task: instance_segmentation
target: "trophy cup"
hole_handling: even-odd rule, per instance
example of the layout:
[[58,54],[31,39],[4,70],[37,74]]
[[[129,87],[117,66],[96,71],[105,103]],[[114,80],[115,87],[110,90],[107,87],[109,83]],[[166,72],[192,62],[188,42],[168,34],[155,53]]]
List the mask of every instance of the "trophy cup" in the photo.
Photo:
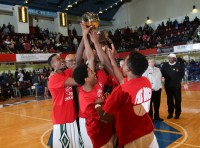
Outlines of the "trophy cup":
[[83,14],[82,18],[82,22],[88,27],[92,26],[93,28],[97,29],[99,26],[99,19],[98,15],[92,12],[87,12]]

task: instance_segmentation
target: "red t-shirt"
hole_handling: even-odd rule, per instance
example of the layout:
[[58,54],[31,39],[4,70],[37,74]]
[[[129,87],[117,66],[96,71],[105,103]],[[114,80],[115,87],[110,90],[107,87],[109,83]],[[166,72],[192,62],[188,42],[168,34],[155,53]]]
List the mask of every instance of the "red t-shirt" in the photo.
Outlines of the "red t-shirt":
[[66,76],[72,77],[73,73],[73,69],[71,68],[69,68],[64,71],[64,72]]
[[[81,109],[79,109],[79,114],[77,115],[81,118],[85,118],[85,116],[81,111]],[[78,88],[78,91],[79,93],[82,88],[80,85]],[[80,106],[80,94],[79,96],[79,108]]]
[[119,83],[116,78],[117,77],[113,76],[109,75],[108,77],[105,85],[109,86],[113,88],[114,88],[119,85]]
[[[153,131],[153,124],[148,114],[150,107],[150,100],[152,91],[151,90],[151,85],[147,78],[143,77],[139,77],[141,78],[135,78],[125,82],[123,85],[120,85],[115,88],[111,94],[106,100],[105,104],[103,105],[103,109],[106,113],[115,115],[115,123],[116,133],[118,137],[119,142],[119,146],[122,146],[136,139]],[[145,114],[143,115],[137,115],[135,111],[137,107],[140,109],[145,109]]]
[[[101,95],[103,93],[103,89],[106,82],[108,78],[108,77],[105,72],[104,69],[101,69],[97,71],[96,75],[98,79],[98,82],[100,86],[101,92],[100,91]],[[80,111],[82,110],[79,110],[79,117],[81,118],[85,118],[84,114]],[[80,86],[78,89],[80,93]]]
[[103,89],[106,82],[107,82],[108,76],[105,72],[104,69],[101,69],[97,71],[96,74],[97,78],[99,83],[102,88]]
[[81,112],[82,112],[86,119],[86,126],[87,132],[93,144],[93,146],[94,148],[98,148],[104,145],[109,141],[112,136],[113,132],[113,123],[111,122],[107,123],[107,124],[101,121],[99,116],[95,108],[95,100],[102,95],[102,91],[100,86],[98,85],[100,84],[96,84],[93,89],[89,92],[86,92],[81,88],[79,92],[79,96],[80,108]]
[[63,73],[59,73],[54,75],[49,78],[49,81],[48,86],[52,96],[53,103],[52,116],[53,124],[58,124],[71,123],[75,121],[76,117],[74,100],[73,99],[72,87],[65,87],[64,84],[67,79],[70,76],[65,72]]

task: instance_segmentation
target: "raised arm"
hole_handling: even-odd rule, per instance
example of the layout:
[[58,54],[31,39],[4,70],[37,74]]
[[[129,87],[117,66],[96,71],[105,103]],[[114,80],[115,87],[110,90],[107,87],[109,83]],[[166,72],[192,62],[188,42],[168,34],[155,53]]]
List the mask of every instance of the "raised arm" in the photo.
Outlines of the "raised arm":
[[119,84],[123,84],[124,82],[124,80],[123,75],[118,66],[115,60],[115,48],[113,44],[111,44],[112,48],[113,49],[108,49],[109,56],[111,63],[114,74],[116,78],[119,83]]
[[99,42],[98,39],[98,35],[96,30],[94,30],[90,33],[90,37],[95,46],[96,52],[97,50],[97,54],[99,58],[99,59],[105,68],[108,73],[112,76],[114,76],[113,69],[111,68],[111,64],[109,58],[105,52],[103,51],[102,47]]
[[83,38],[82,38],[76,53],[76,66],[80,65],[82,63],[82,59],[84,50],[84,42]]
[[87,28],[85,24],[81,23],[82,32],[84,41],[85,50],[85,54],[88,61],[88,67],[92,70],[94,71],[95,70],[94,59],[94,54],[91,47],[89,43],[88,36],[89,31],[91,30],[91,27]]
[[66,88],[66,86],[77,86],[78,85],[72,77],[68,77],[64,84]]

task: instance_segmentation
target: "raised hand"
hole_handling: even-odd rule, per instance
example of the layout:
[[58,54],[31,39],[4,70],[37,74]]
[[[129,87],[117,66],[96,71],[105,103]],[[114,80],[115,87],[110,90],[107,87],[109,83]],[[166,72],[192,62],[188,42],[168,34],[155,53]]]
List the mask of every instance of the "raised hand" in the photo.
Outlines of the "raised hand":
[[114,44],[111,44],[111,48],[112,49],[108,48],[108,54],[110,59],[114,59],[115,57],[115,53],[116,53]]
[[101,104],[102,105],[103,104],[105,100],[105,96],[102,96],[100,97],[95,100],[95,104]]
[[92,27],[93,26],[87,27],[84,23],[80,23],[80,25],[82,29],[82,34],[83,36],[87,36]]
[[91,41],[94,43],[98,42],[99,38],[99,33],[98,35],[97,30],[93,29],[94,30],[91,30],[89,34],[90,36]]

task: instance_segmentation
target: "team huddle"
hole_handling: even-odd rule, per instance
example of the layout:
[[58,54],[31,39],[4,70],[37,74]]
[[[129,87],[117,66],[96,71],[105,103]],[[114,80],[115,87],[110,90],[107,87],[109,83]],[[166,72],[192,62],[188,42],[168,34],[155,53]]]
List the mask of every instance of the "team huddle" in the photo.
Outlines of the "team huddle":
[[110,45],[103,35],[95,29],[87,26],[81,23],[82,33],[83,38],[82,39],[77,50],[76,55],[70,54],[66,56],[65,61],[58,55],[54,54],[49,57],[48,62],[49,64],[54,70],[49,78],[48,86],[52,96],[53,104],[52,114],[53,128],[53,148],[112,148],[116,147],[133,148],[137,148],[150,147],[155,148],[159,147],[155,136],[153,132],[154,126],[152,120],[149,115],[150,106],[152,91],[152,86],[150,82],[146,77],[142,76],[148,67],[148,62],[144,55],[137,52],[131,52],[125,59],[121,69],[119,68],[117,63],[115,60],[115,49],[113,44]]

